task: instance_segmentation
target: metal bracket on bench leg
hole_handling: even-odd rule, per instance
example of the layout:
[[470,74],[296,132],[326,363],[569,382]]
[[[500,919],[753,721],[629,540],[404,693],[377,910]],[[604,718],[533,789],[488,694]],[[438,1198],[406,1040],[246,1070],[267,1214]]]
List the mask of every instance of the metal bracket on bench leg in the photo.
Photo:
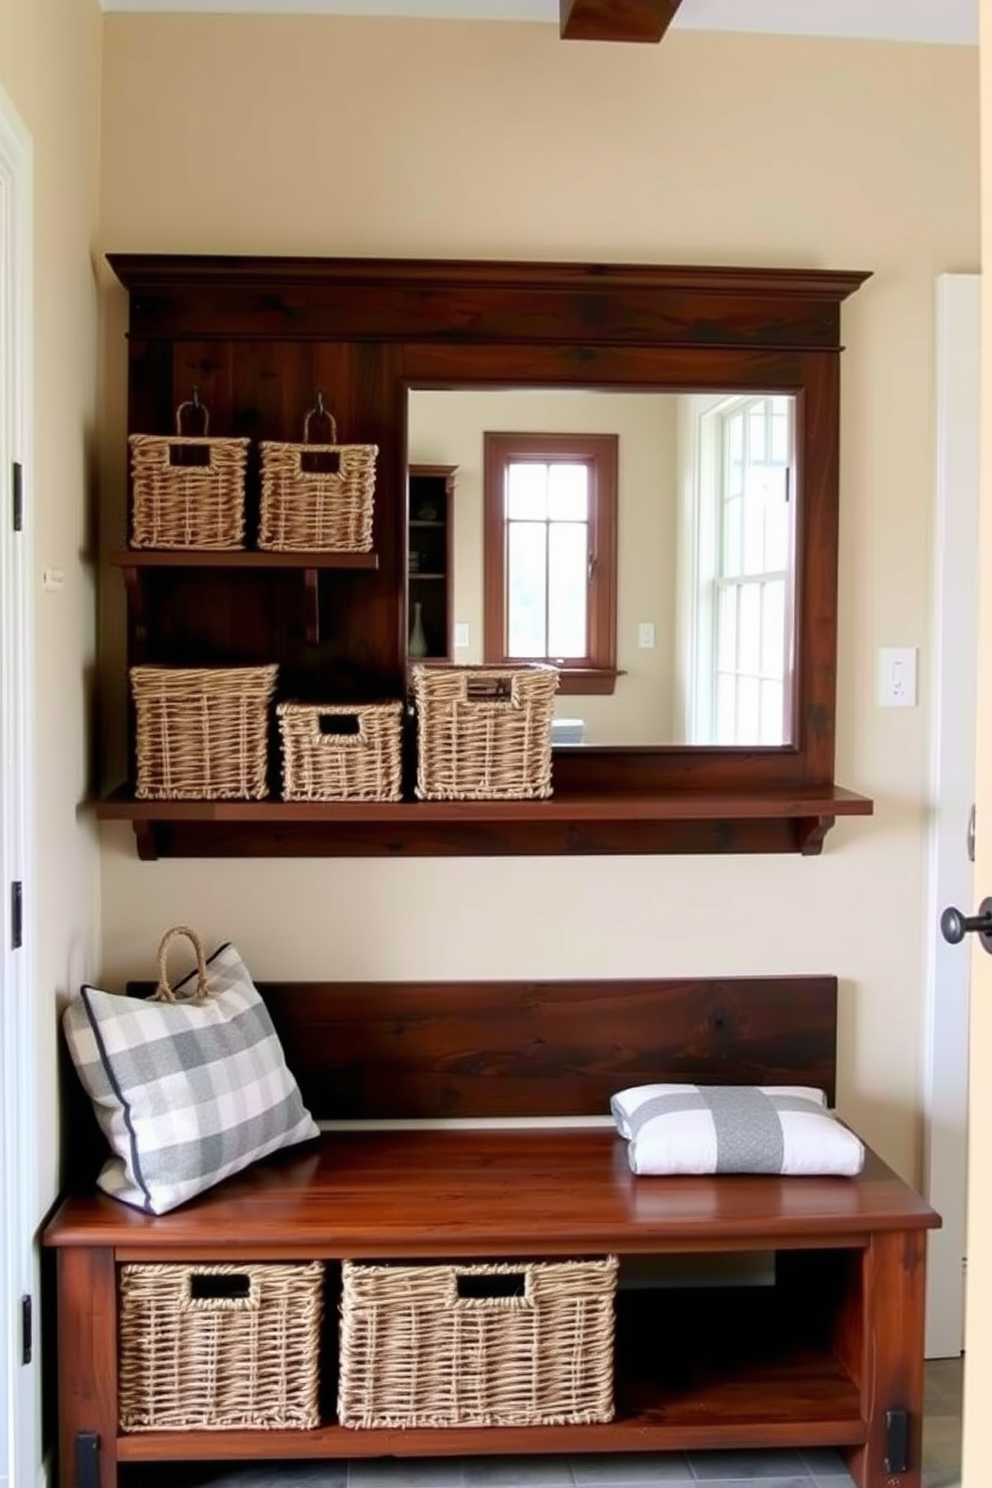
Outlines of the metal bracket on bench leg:
[[75,1488],[99,1488],[99,1434],[94,1432],[78,1432],[75,1438]]
[[884,1470],[891,1474],[901,1474],[908,1471],[908,1452],[909,1420],[908,1413],[904,1408],[886,1410],[885,1416],[885,1439]]

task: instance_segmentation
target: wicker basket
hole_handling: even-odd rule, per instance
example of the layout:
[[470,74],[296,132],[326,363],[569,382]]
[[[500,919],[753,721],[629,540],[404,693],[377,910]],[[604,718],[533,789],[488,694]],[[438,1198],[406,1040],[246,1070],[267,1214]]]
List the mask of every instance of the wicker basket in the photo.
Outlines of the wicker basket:
[[419,665],[412,668],[411,681],[418,714],[418,765],[416,794],[423,799],[489,799],[546,797],[551,795],[551,726],[559,673],[553,667],[536,663],[517,666],[472,668]]
[[614,1311],[617,1265],[615,1256],[588,1261],[409,1266],[344,1263],[338,1408],[339,1423],[351,1427],[482,1426],[597,1423],[612,1420]]
[[[249,440],[245,438],[206,438],[209,416],[205,407],[197,402],[181,404],[176,414],[177,434],[171,437],[136,434],[129,436],[132,486],[132,529],[130,545],[135,548],[183,549],[239,549],[244,547],[244,487]],[[182,436],[183,412],[195,408],[203,414],[204,436]],[[205,454],[204,464],[197,460]]]
[[259,799],[267,795],[267,752],[269,704],[275,688],[278,667],[271,665],[255,667],[186,669],[151,666],[132,667],[130,677],[136,715],[137,797],[144,799]]
[[[261,503],[259,547],[270,550],[368,552],[372,546],[372,523],[377,445],[338,444],[335,419],[320,405],[306,414],[303,443],[261,442]],[[329,420],[332,443],[308,443],[311,420],[315,415]],[[308,461],[329,468],[305,468]]]
[[311,1428],[318,1425],[319,1342],[323,1305],[323,1264],[315,1262],[303,1264],[185,1265],[175,1264],[127,1264],[120,1271],[119,1356],[119,1418],[122,1431]]
[[346,800],[398,801],[401,797],[401,735],[403,704],[396,702],[361,705],[313,705],[296,702],[280,703],[276,709],[282,745],[282,798],[303,801]]

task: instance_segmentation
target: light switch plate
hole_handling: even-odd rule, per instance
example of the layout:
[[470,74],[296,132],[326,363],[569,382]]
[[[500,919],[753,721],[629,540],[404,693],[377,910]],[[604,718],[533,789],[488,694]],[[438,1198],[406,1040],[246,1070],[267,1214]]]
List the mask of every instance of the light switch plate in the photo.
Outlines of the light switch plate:
[[653,649],[655,646],[655,628],[653,622],[640,622],[638,628],[638,647],[641,649]]
[[454,645],[455,649],[467,649],[470,644],[470,632],[468,623],[460,622],[456,622],[454,626]]
[[878,706],[889,707],[915,707],[917,703],[917,648],[906,647],[902,648],[880,648],[878,655]]

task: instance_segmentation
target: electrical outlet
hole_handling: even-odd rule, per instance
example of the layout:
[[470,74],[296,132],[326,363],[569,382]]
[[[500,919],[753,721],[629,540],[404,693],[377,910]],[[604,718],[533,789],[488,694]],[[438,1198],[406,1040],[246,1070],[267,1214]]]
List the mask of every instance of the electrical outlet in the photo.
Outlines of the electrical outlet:
[[878,655],[878,706],[889,707],[915,707],[917,703],[917,648],[880,648]]
[[655,645],[655,628],[653,622],[640,622],[638,628],[638,647],[641,649],[654,649]]

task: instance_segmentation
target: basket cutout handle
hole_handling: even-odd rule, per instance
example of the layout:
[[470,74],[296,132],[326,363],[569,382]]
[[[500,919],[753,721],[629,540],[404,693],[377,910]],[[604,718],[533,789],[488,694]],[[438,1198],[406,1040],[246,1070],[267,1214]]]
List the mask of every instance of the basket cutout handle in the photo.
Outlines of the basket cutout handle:
[[460,1273],[456,1275],[456,1294],[458,1301],[524,1299],[527,1295],[527,1273],[523,1270],[499,1274]]
[[321,739],[327,739],[336,744],[346,744],[352,741],[358,743],[364,739],[363,721],[357,713],[322,713],[316,718],[317,732]]
[[183,1306],[186,1310],[205,1311],[257,1311],[259,1306],[259,1292],[255,1279],[249,1271],[225,1269],[216,1271],[193,1270],[187,1276]]
[[192,943],[197,963],[197,985],[193,1000],[200,1002],[205,1001],[209,996],[209,981],[203,945],[199,935],[190,927],[179,925],[168,930],[162,938],[158,950],[158,982],[153,1000],[175,1003],[177,998],[168,978],[167,963],[168,948],[176,937],[185,937]]
[[465,692],[466,702],[503,703],[512,705],[516,702],[514,682],[512,678],[504,675],[494,676],[477,675],[466,679]]

